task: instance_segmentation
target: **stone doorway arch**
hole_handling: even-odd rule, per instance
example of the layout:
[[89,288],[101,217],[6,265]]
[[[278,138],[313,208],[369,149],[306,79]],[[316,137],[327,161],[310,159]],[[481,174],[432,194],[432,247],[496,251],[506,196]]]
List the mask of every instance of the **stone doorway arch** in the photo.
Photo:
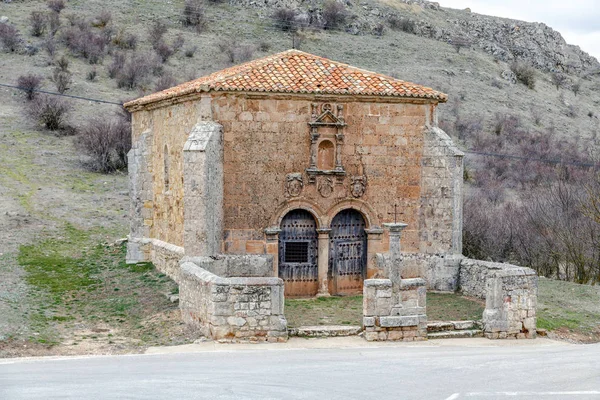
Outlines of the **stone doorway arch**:
[[284,293],[286,297],[311,297],[316,295],[318,290],[318,243],[317,224],[314,217],[309,211],[302,209],[295,209],[288,212],[283,218],[280,225],[278,257],[279,271],[279,276],[284,282]]
[[329,265],[328,274],[329,292],[333,295],[346,295],[361,294],[363,289],[363,283],[366,278],[367,264],[367,243],[366,222],[361,213],[353,209],[344,209],[336,214],[331,223],[331,229],[329,243]]

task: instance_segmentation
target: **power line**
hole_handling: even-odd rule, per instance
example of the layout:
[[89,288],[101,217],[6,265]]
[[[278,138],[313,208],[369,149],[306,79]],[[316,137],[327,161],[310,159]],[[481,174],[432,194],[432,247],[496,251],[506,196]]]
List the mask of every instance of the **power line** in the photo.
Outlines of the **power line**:
[[[84,97],[80,96],[70,95],[54,92],[47,91],[38,89],[31,90],[34,92],[52,95],[70,98],[81,100],[91,101],[99,103],[109,104],[122,106],[122,103],[115,102],[103,100]],[[16,89],[27,91],[30,91],[31,89],[8,84],[0,83],[0,86]]]

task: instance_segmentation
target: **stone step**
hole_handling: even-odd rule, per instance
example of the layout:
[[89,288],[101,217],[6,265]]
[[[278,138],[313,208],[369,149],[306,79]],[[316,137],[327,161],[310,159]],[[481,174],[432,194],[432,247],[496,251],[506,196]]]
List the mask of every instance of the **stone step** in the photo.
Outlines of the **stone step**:
[[331,325],[327,326],[303,326],[288,329],[289,336],[310,337],[330,337],[351,336],[358,335],[362,330],[362,326],[336,325]]
[[461,330],[445,331],[428,333],[427,336],[428,339],[443,339],[460,338],[464,338],[483,337],[483,331],[479,329],[473,329],[469,330]]
[[466,330],[481,329],[482,325],[480,321],[430,321],[427,326],[427,332],[438,332],[455,331]]

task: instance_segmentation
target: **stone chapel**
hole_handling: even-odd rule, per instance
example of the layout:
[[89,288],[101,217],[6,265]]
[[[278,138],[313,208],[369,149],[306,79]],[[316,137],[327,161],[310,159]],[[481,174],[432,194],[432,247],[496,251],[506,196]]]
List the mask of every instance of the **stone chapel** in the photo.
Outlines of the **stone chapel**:
[[[462,247],[462,203],[463,155],[437,125],[437,104],[448,101],[445,93],[296,50],[290,50],[236,66],[124,104],[132,114],[133,146],[129,156],[131,200],[131,227],[128,244],[127,262],[151,261],[180,284],[182,290],[194,292],[184,317],[197,322],[213,336],[234,337],[253,324],[269,327],[264,334],[278,330],[272,327],[273,315],[284,320],[283,311],[274,309],[283,296],[302,297],[366,293],[366,282],[390,279],[395,288],[403,280],[425,278],[422,284],[409,283],[441,290],[456,290]],[[269,286],[271,322],[249,321],[236,302],[249,301],[244,288],[235,298],[233,284]],[[414,296],[411,314],[424,315],[424,291],[421,302]],[[235,305],[223,306],[217,298],[230,299]],[[401,250],[404,260],[401,268],[395,264]],[[402,299],[392,300],[388,308],[403,304]],[[189,276],[201,283],[188,286]],[[202,290],[212,284],[210,293]]]

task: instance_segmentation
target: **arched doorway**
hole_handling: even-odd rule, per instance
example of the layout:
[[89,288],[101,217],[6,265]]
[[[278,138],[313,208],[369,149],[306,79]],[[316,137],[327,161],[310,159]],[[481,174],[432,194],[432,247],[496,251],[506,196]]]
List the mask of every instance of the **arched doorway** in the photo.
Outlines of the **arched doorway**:
[[317,242],[318,236],[316,230],[317,226],[314,218],[307,210],[291,210],[283,219],[280,226],[281,230],[279,237],[279,277],[284,281],[286,297],[306,297],[316,295],[318,289]]
[[329,256],[329,269],[328,274],[329,292],[334,295],[341,295],[358,294],[362,293],[363,286],[363,282],[366,276],[367,256],[367,236],[365,230],[366,225],[363,217],[358,211],[351,209],[347,209],[339,212],[333,219],[331,225]]

